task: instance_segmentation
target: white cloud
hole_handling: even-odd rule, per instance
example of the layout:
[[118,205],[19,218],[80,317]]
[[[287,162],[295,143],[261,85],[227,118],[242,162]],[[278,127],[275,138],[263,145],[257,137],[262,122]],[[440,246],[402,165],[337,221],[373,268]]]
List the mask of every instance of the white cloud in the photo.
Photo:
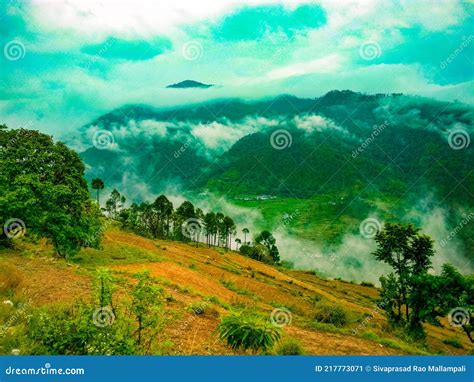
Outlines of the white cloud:
[[303,130],[307,133],[311,133],[315,131],[320,132],[327,129],[340,131],[341,132],[347,132],[332,121],[324,117],[317,115],[305,115],[303,116],[296,116],[293,121],[296,127]]
[[343,63],[343,59],[341,55],[337,54],[332,54],[327,56],[310,61],[293,64],[285,66],[280,68],[274,69],[269,72],[267,76],[270,79],[279,79],[284,78],[311,73],[334,73],[338,71],[341,67]]

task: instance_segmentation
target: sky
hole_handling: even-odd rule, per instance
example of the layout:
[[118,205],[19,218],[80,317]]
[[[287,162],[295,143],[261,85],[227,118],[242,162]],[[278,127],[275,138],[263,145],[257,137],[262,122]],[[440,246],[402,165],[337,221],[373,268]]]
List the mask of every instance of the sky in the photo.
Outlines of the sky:
[[[224,98],[241,98],[250,100],[288,94],[304,97],[318,97],[333,89],[347,89],[369,93],[402,93],[426,96],[443,100],[474,103],[474,44],[473,1],[444,0],[434,1],[401,0],[359,1],[229,1],[225,0],[205,1],[114,1],[110,0],[28,1],[0,0],[0,122],[10,126],[37,129],[59,137],[70,134],[93,119],[125,104],[145,104],[157,107],[168,107]],[[206,89],[170,89],[165,86],[189,79],[215,85]]]

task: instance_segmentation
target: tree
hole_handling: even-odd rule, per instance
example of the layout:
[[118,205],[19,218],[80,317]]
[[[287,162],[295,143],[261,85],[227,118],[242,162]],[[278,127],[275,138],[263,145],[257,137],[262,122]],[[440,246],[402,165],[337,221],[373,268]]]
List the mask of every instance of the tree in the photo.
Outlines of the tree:
[[106,202],[106,212],[107,210],[109,216],[113,219],[117,219],[118,218],[121,211],[124,207],[126,202],[126,198],[120,194],[120,192],[115,189],[113,189],[108,200]]
[[114,279],[110,270],[105,268],[101,268],[97,270],[95,282],[94,287],[95,294],[99,302],[100,307],[103,308],[109,306],[113,308],[113,294],[115,289],[114,284]]
[[245,246],[247,244],[246,237],[249,232],[249,229],[247,228],[243,228],[242,233],[244,233],[244,242]]
[[174,219],[175,238],[179,240],[187,242],[190,240],[189,233],[187,230],[187,223],[191,219],[195,219],[196,215],[194,205],[188,201],[184,201],[176,210],[174,215]]
[[268,231],[262,231],[255,239],[256,243],[264,245],[268,250],[268,252],[274,263],[278,264],[280,260],[279,253],[279,251],[276,245],[276,240],[272,234]]
[[103,181],[99,178],[96,178],[92,180],[91,184],[93,189],[97,190],[96,193],[97,200],[97,204],[100,206],[100,194],[99,196],[100,190],[104,189],[105,186]]
[[[73,255],[82,247],[98,247],[101,239],[100,229],[99,210],[91,201],[84,174],[85,168],[78,155],[61,142],[54,142],[52,137],[35,131],[23,129],[10,130],[3,128],[0,131],[0,187],[2,191],[0,197],[0,220],[3,224],[11,219],[26,227],[27,234],[46,238],[54,247],[58,255],[62,257]],[[2,229],[0,236],[0,242],[9,241]]]
[[239,247],[242,242],[240,238],[235,238],[236,245],[236,249],[238,252],[239,248]]
[[[411,225],[407,225],[387,223],[384,228],[376,235],[375,240],[377,244],[377,248],[373,255],[379,260],[386,263],[392,267],[395,273],[390,278],[390,284],[386,278],[385,283],[390,286],[390,291],[382,291],[382,294],[386,293],[394,297],[397,313],[389,312],[389,316],[394,318],[395,322],[403,320],[402,311],[402,306],[405,305],[405,321],[410,322],[409,293],[416,293],[416,278],[422,276],[427,272],[431,265],[431,258],[434,254],[433,245],[432,240],[427,236],[419,233],[419,229]],[[413,325],[418,326],[420,317],[416,316],[411,322]]]
[[441,281],[437,290],[440,303],[440,308],[439,315],[448,315],[452,325],[461,327],[471,342],[474,342],[473,337],[471,333],[474,332],[474,275],[463,275],[457,271],[454,267],[448,264],[444,264],[440,277]]
[[161,289],[155,286],[148,270],[134,275],[138,282],[133,289],[132,294],[133,299],[131,306],[131,310],[134,315],[137,322],[137,345],[141,346],[143,331],[157,323],[158,317],[157,311],[158,305],[157,300],[161,292]]
[[228,249],[230,245],[231,241],[231,237],[234,232],[236,227],[234,222],[230,217],[226,216],[222,219],[221,230],[221,237],[225,248]]
[[217,223],[216,216],[214,212],[208,212],[204,217],[203,221],[206,234],[206,241],[209,247],[210,247],[212,243],[212,239],[217,232]]
[[169,201],[165,195],[160,195],[153,204],[153,208],[156,210],[158,221],[158,228],[157,237],[161,238],[165,238],[169,237],[170,233],[170,224],[171,218],[173,211],[173,204]]
[[223,213],[219,212],[217,212],[216,215],[216,226],[217,228],[216,233],[214,236],[214,245],[220,245],[222,240],[222,236],[224,217],[225,217]]

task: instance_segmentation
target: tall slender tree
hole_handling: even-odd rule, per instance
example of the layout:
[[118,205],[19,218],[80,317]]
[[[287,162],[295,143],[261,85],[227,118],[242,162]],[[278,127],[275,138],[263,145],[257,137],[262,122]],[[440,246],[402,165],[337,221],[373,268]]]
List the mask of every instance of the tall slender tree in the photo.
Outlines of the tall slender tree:
[[246,237],[249,232],[249,229],[247,228],[243,228],[242,232],[244,233],[244,244],[247,245]]
[[241,243],[241,239],[239,238],[235,238],[236,246],[236,251],[240,250],[239,249],[239,247]]
[[96,194],[97,204],[100,205],[100,190],[104,189],[105,185],[102,179],[98,178],[96,178],[91,181],[92,188],[96,190]]

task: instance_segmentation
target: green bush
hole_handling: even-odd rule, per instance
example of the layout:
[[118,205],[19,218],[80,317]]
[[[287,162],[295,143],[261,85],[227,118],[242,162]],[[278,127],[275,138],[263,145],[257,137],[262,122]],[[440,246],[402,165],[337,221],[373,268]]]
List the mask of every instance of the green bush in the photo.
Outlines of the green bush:
[[32,348],[27,350],[30,354],[57,355],[130,355],[136,353],[130,324],[123,319],[115,320],[112,315],[108,322],[101,322],[99,326],[93,321],[98,309],[94,307],[78,303],[70,307],[41,308],[36,310],[29,319],[26,336],[32,341]]
[[281,329],[271,324],[266,318],[253,314],[248,314],[240,313],[224,317],[218,327],[219,338],[226,341],[233,350],[250,350],[254,353],[266,351],[272,348],[276,342],[280,341],[281,333]]
[[304,350],[302,346],[298,340],[291,338],[289,338],[279,343],[276,349],[276,354],[281,355],[302,355],[304,354]]
[[455,348],[461,349],[464,347],[458,338],[449,338],[443,340],[443,343],[451,346]]
[[330,304],[324,303],[317,303],[315,312],[314,319],[319,322],[327,324],[331,324],[337,327],[342,327],[346,325],[348,321],[348,317],[347,313],[341,306],[337,305]]
[[374,287],[375,285],[371,282],[362,281],[360,284],[362,286],[370,287]]

